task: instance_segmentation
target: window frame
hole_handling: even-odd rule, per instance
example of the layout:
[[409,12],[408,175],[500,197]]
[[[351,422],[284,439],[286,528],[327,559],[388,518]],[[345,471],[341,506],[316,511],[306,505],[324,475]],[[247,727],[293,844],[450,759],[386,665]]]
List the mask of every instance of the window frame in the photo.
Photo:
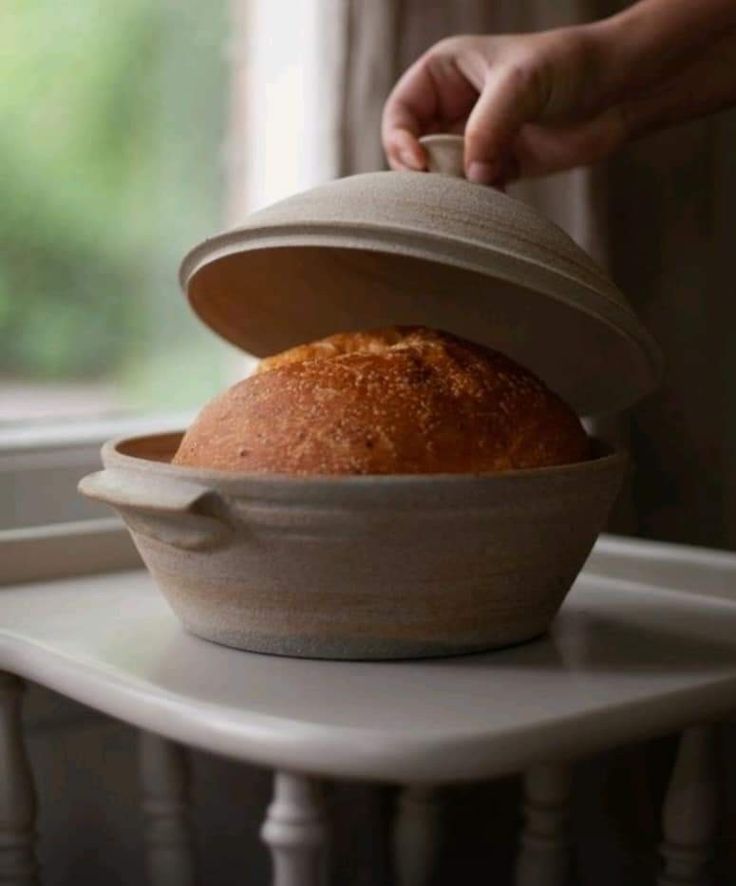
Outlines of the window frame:
[[193,412],[160,415],[11,425],[0,430],[0,585],[136,568],[142,564],[122,521],[103,505],[86,501],[75,489],[82,476],[101,469],[100,448],[109,439],[120,437],[181,430],[191,422]]
[[[339,168],[336,95],[324,95],[331,78],[326,76],[326,57],[337,58],[335,29],[341,29],[320,0],[307,0],[292,17],[288,53],[292,83],[307,83],[309,95],[300,103],[297,115],[270,96],[266,87],[275,76],[274,63],[265,49],[276,40],[284,44],[283,12],[268,0],[233,0],[227,52],[231,70],[229,121],[222,157],[226,182],[223,215],[227,226],[238,224],[244,214],[287,195],[332,177]],[[75,487],[83,475],[101,469],[99,449],[110,438],[179,430],[189,426],[194,412],[185,414],[89,419],[73,419],[0,425],[0,584],[122,569],[141,565],[123,522],[102,505],[82,500]],[[274,159],[262,146],[286,145],[278,164],[278,176],[266,168]],[[247,133],[260,131],[258,143],[246,141]]]

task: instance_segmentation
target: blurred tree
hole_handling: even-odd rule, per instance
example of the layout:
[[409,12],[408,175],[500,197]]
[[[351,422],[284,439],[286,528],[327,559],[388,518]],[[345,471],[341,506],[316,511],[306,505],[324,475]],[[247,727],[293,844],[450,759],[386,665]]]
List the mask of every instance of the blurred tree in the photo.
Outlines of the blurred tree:
[[223,347],[190,316],[176,285],[176,266],[186,247],[219,225],[221,200],[220,153],[226,102],[225,3],[184,0],[4,0],[0,14],[0,173],[0,374],[26,378],[107,377],[123,381],[146,400],[152,391],[171,405],[195,402],[219,375]]

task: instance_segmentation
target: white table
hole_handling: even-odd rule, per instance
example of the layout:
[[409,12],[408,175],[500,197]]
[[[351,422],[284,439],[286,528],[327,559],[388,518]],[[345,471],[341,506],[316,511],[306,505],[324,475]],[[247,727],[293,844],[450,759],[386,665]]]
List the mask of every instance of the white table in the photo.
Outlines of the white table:
[[149,822],[149,869],[155,883],[193,883],[181,786],[182,744],[275,769],[275,794],[262,831],[274,859],[274,884],[308,886],[320,882],[322,850],[329,829],[322,807],[320,779],[365,779],[404,784],[397,824],[401,884],[421,884],[431,860],[431,836],[435,821],[432,786],[517,772],[526,774],[526,813],[517,874],[518,884],[564,884],[567,870],[566,825],[570,764],[575,758],[618,744],[685,729],[664,813],[663,871],[659,883],[701,884],[713,825],[714,794],[710,723],[736,710],[736,555],[611,538],[602,538],[547,638],[505,651],[430,661],[385,663],[308,661],[249,654],[213,645],[184,633],[144,571],[4,587],[0,592],[0,669],[4,670],[0,740],[0,825],[6,828],[5,842],[0,842],[0,881],[17,884],[34,882],[32,781],[23,750],[19,713],[21,678],[31,680],[145,730],[143,762]]

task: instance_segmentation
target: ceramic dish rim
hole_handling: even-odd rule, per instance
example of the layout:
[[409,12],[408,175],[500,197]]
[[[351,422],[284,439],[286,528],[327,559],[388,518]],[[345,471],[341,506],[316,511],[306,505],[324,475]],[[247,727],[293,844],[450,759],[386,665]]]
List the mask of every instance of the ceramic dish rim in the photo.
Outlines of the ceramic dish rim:
[[116,437],[106,442],[101,451],[105,470],[141,470],[150,471],[183,481],[216,483],[218,487],[253,486],[311,490],[344,488],[359,489],[391,488],[396,489],[465,485],[484,486],[503,481],[514,482],[573,477],[581,474],[598,472],[618,466],[622,468],[629,462],[628,450],[590,437],[591,442],[602,451],[588,460],[551,466],[490,472],[466,473],[368,474],[361,475],[331,474],[298,475],[272,472],[239,472],[221,469],[192,467],[155,459],[132,455],[120,451],[119,446],[136,441],[183,435],[184,431],[168,431],[158,433]]

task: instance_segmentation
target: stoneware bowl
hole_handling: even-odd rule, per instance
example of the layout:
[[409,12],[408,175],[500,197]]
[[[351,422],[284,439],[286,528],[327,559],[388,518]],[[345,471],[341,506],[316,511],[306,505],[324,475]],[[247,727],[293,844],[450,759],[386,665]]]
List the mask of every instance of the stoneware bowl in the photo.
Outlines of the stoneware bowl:
[[199,637],[246,650],[304,657],[383,659],[448,655],[502,647],[532,638],[546,631],[604,525],[625,469],[625,455],[603,451],[591,461],[565,466],[488,475],[441,475],[310,478],[235,474],[170,465],[180,434],[128,438],[103,448],[104,471],[86,477],[79,487],[84,494],[112,505],[122,515],[151,574],[184,626]]
[[[250,476],[172,466],[170,460],[180,437],[169,435],[123,440],[103,448],[104,471],[84,479],[81,490],[121,512],[149,569],[186,628],[202,637],[239,648],[290,655],[335,658],[399,658],[461,653],[520,643],[545,631],[603,527],[623,476],[625,456],[610,452],[581,464],[491,475],[323,477]],[[602,270],[567,235],[528,206],[501,193],[463,180],[463,138],[443,135],[425,138],[429,173],[374,172],[333,181],[253,214],[239,226],[194,246],[182,263],[179,279],[193,309],[208,326],[247,352],[261,356],[342,330],[415,323],[433,326],[501,350],[537,374],[583,416],[626,408],[656,386],[662,365],[659,351],[624,297]]]

